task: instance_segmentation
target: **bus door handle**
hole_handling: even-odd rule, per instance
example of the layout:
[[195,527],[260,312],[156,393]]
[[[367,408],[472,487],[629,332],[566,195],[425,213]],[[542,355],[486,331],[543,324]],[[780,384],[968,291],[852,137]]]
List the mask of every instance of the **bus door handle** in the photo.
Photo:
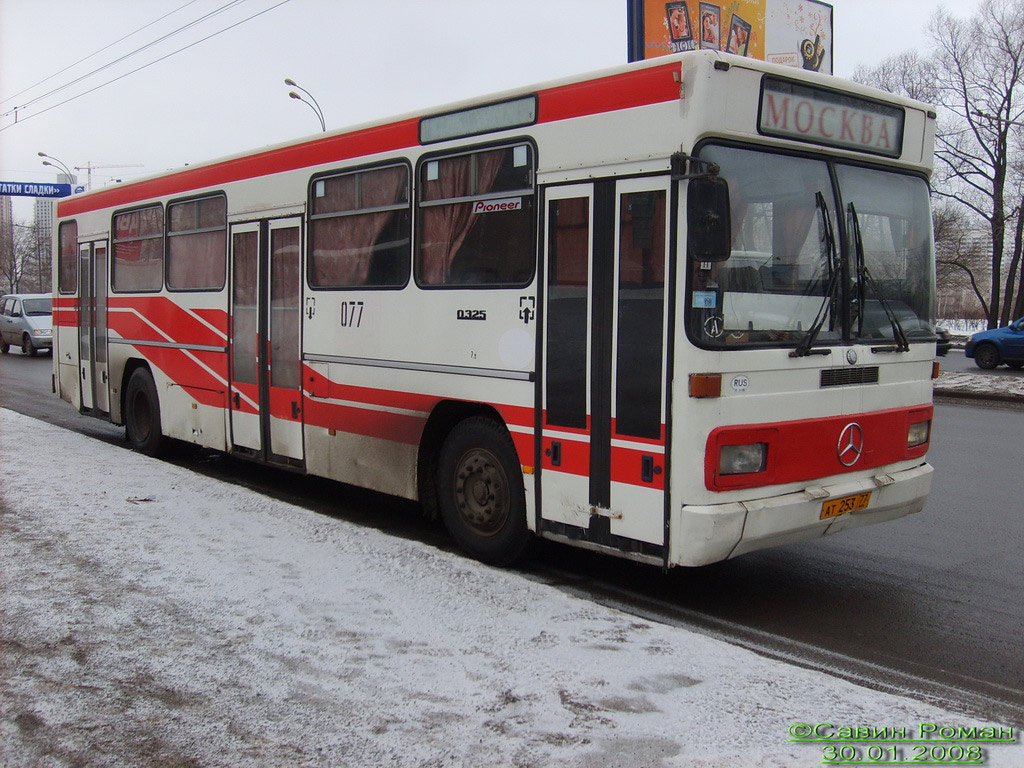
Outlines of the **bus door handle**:
[[561,450],[562,446],[560,441],[552,441],[550,448],[545,453],[551,458],[551,466],[561,466]]
[[240,410],[240,397],[238,392],[234,392],[233,396],[234,410]]
[[291,404],[292,410],[292,419],[298,419],[301,412],[298,402],[293,400]]
[[642,482],[652,483],[656,472],[654,462],[654,457],[650,455],[642,455],[641,476]]

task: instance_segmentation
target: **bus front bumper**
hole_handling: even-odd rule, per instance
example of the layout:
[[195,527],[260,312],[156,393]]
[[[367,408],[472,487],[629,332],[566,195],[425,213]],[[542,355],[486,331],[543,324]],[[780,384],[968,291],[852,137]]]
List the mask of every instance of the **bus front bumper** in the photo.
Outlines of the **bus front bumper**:
[[[848,529],[895,519],[921,510],[929,493],[933,468],[925,462],[918,467],[830,485],[809,487],[802,491],[748,501],[702,506],[684,506],[672,512],[669,565],[696,566],[719,561],[760,549],[813,539]],[[860,496],[871,493],[867,508],[842,513],[822,520],[826,502]]]

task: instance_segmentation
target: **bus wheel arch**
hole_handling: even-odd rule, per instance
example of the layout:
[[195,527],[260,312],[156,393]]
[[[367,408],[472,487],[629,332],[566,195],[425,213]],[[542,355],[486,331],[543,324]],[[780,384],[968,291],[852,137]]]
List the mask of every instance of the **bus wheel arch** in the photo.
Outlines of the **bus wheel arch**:
[[493,408],[479,403],[461,401],[445,400],[435,406],[428,419],[421,436],[417,460],[417,486],[418,498],[426,515],[433,520],[439,519],[440,515],[438,505],[436,483],[437,460],[446,437],[460,421],[477,416],[484,416],[500,421],[500,416]]
[[166,444],[166,439],[163,434],[158,390],[148,365],[141,361],[125,370],[124,379],[127,383],[123,388],[122,411],[126,428],[126,436],[129,443],[134,450],[149,456],[159,456]]
[[522,555],[530,539],[526,515],[525,491],[522,472],[515,446],[505,424],[492,409],[485,407],[454,422],[445,433],[436,456],[433,487],[440,517],[456,543],[474,558],[493,565],[503,566],[512,564]]

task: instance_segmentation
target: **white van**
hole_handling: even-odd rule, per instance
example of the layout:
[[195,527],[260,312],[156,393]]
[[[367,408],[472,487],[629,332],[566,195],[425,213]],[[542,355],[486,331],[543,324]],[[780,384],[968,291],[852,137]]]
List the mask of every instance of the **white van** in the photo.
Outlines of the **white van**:
[[11,346],[19,346],[25,355],[36,356],[40,350],[52,350],[53,343],[52,320],[52,297],[48,294],[10,294],[0,297],[0,353],[7,354]]

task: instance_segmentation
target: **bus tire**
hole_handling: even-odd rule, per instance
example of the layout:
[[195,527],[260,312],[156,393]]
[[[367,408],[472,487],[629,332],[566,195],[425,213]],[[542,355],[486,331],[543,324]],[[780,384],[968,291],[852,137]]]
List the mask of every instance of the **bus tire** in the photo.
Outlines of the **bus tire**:
[[516,561],[526,548],[530,535],[527,527],[525,495],[522,473],[514,445],[504,426],[487,417],[472,417],[459,422],[445,439],[439,455],[436,479],[437,494],[442,519],[448,531],[459,546],[474,558],[491,565],[506,566]]
[[138,368],[132,374],[126,389],[125,402],[125,413],[126,435],[129,443],[134,450],[149,456],[159,456],[164,446],[157,390],[151,374],[144,368]]

